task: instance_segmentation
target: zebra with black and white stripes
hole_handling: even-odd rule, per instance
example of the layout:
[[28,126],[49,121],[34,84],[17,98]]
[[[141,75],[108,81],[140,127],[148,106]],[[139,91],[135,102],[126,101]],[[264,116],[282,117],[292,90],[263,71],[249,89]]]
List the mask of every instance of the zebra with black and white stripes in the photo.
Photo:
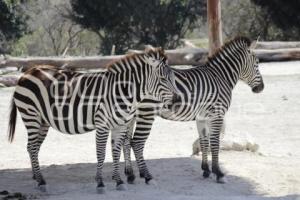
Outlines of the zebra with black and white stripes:
[[[206,64],[189,69],[181,70],[174,70],[176,85],[180,93],[180,101],[176,102],[177,110],[162,110],[159,102],[152,99],[146,99],[142,101],[136,113],[136,120],[133,120],[128,128],[128,136],[131,140],[126,141],[124,147],[125,161],[126,159],[125,170],[129,184],[135,180],[130,159],[130,144],[134,152],[141,177],[144,177],[147,183],[152,179],[152,175],[148,170],[143,155],[144,146],[149,134],[156,115],[166,119],[177,121],[191,121],[196,120],[202,152],[202,162],[203,176],[208,178],[211,172],[208,163],[208,150],[210,142],[212,157],[212,172],[216,174],[217,182],[224,183],[224,175],[219,166],[219,139],[224,117],[230,105],[231,101],[232,91],[239,79],[243,81],[251,87],[254,93],[258,93],[262,91],[264,87],[263,80],[258,68],[258,60],[251,50],[251,42],[248,38],[242,37],[237,37],[224,45],[219,51],[209,58]],[[136,122],[136,128],[132,139],[133,125]],[[206,127],[207,123],[208,129]]]
[[126,125],[134,117],[137,104],[142,101],[145,97],[152,97],[164,102],[167,105],[173,104],[176,99],[176,89],[174,86],[174,76],[172,70],[166,65],[167,59],[161,48],[140,54],[133,54],[111,64],[106,71],[97,73],[80,73],[48,66],[41,66],[32,68],[23,75],[19,80],[12,98],[12,104],[9,125],[9,141],[13,141],[15,130],[17,111],[18,110],[24,123],[28,133],[28,142],[27,149],[31,160],[33,176],[41,190],[45,190],[46,183],[41,173],[38,158],[39,149],[45,138],[50,127],[67,134],[80,134],[96,130],[97,170],[96,178],[97,184],[97,189],[99,193],[104,192],[104,185],[102,177],[102,169],[105,156],[105,151],[109,130],[116,128],[122,131],[117,134],[118,140],[112,142],[113,164],[113,179],[117,184],[117,189],[123,189],[124,185],[119,173],[119,161],[123,138],[126,133]]

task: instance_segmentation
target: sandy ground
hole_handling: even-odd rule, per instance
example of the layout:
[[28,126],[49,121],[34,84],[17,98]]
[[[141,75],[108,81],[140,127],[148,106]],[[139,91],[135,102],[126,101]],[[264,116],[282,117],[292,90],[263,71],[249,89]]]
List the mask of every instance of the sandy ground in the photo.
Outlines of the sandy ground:
[[24,194],[30,199],[117,199],[129,200],[148,199],[180,200],[187,199],[226,199],[230,200],[251,199],[283,199],[300,200],[300,88],[300,62],[277,63],[261,64],[261,69],[265,82],[265,91],[261,94],[253,94],[246,85],[239,83],[234,91],[232,106],[226,118],[226,133],[223,140],[235,140],[241,138],[248,138],[259,145],[259,150],[255,153],[244,151],[222,151],[220,157],[223,169],[226,171],[228,183],[224,184],[216,184],[213,178],[205,180],[201,177],[200,157],[191,157],[192,149],[192,144],[197,137],[196,126],[194,122],[173,122],[158,118],[155,122],[153,130],[145,150],[145,156],[148,160],[148,165],[156,180],[157,185],[146,185],[143,180],[138,178],[134,185],[128,185],[128,191],[115,191],[115,184],[111,179],[112,168],[110,148],[108,144],[104,173],[106,186],[106,194],[102,195],[96,194],[94,179],[96,168],[96,161],[94,133],[75,136],[63,135],[51,129],[40,151],[40,162],[43,167],[44,176],[48,184],[48,193],[42,193],[35,189],[35,183],[31,178],[30,164],[26,148],[27,135],[22,122],[18,120],[15,140],[12,145],[7,142],[6,134],[8,117],[8,107],[13,88],[0,89],[0,131],[0,191],[20,192]]

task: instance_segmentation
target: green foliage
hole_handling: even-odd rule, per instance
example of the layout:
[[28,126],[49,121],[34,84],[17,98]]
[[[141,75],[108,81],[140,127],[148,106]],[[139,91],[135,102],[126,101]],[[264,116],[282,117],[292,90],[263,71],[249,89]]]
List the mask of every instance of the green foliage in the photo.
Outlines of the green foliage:
[[9,49],[11,42],[12,41],[16,40],[16,39],[21,37],[26,31],[26,27],[25,22],[27,18],[27,16],[23,14],[22,7],[22,1],[13,0],[9,1],[0,0],[0,51],[7,52],[11,49]]
[[[191,41],[201,47],[207,47],[207,34],[206,9],[206,0],[50,0],[0,0],[0,54],[4,51],[16,56],[45,56],[62,55],[67,49],[67,55],[82,55],[111,54],[112,45],[116,45],[116,54],[122,54],[130,48],[137,49],[144,49],[144,44],[150,44],[154,46],[161,46],[168,49],[178,47],[181,38],[197,38]],[[260,35],[261,40],[300,40],[299,14],[300,0],[292,0],[288,1],[278,0],[267,1],[263,0],[221,0],[224,40],[240,35],[247,36],[254,39]]]
[[85,30],[79,31],[70,41],[70,35],[66,32],[62,32],[58,34],[58,30],[53,30],[53,41],[49,37],[49,33],[45,31],[45,30],[42,26],[31,33],[24,36],[19,39],[13,46],[12,50],[11,55],[16,56],[52,56],[56,55],[57,56],[61,56],[64,51],[67,47],[67,55],[79,56],[94,55],[98,54],[99,46],[100,42],[98,36],[94,33],[90,31]]
[[298,0],[291,0],[287,1],[283,0],[274,0],[270,1],[262,0],[251,0],[262,9],[269,14],[271,22],[272,21],[278,27],[282,30],[281,36],[283,39],[290,40],[300,40],[300,16],[299,12],[300,8],[300,1]]
[[123,53],[130,48],[140,49],[146,44],[150,44],[154,46],[161,46],[165,48],[174,48],[179,44],[179,40],[184,36],[187,30],[195,28],[197,20],[202,15],[206,16],[205,11],[206,0],[133,0],[71,0],[71,4],[73,12],[70,15],[71,19],[83,27],[93,31],[101,38],[101,52],[104,54],[109,54],[113,45],[116,45],[116,54]]
[[26,1],[25,7],[26,12],[25,14],[29,17],[27,21],[27,25],[30,32],[22,37],[14,43],[11,54],[15,56],[25,56],[29,55],[34,56],[54,56],[52,55],[60,56],[66,52],[66,55],[94,55],[98,53],[100,44],[98,36],[93,32],[81,28],[68,19],[63,16],[69,9],[68,1],[64,1],[58,0],[54,1],[42,0],[35,0],[33,1]]
[[[261,40],[287,40],[298,39],[294,36],[295,37],[290,37],[287,33],[289,32],[282,29],[277,26],[272,19],[271,13],[266,9],[255,4],[254,4],[252,0],[242,0],[244,1],[236,0],[223,0],[222,3],[222,13],[223,31],[226,39],[231,38],[237,35],[243,35],[253,39],[256,39],[259,35]],[[296,33],[292,33],[291,35],[295,34]]]
[[200,48],[204,48],[208,49],[209,47],[209,43],[208,38],[201,38],[197,39],[189,39],[190,42],[196,46]]

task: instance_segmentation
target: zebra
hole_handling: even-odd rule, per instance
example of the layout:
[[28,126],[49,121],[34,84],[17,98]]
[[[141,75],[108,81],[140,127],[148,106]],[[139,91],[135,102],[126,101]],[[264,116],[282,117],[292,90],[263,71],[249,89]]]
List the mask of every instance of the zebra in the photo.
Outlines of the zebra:
[[12,98],[8,134],[9,141],[12,142],[14,137],[17,113],[17,109],[20,114],[28,133],[28,141],[27,148],[31,162],[32,167],[33,177],[37,182],[38,186],[42,191],[46,191],[46,182],[41,173],[38,158],[39,150],[47,134],[49,126],[65,134],[80,134],[96,130],[97,170],[96,176],[97,188],[98,193],[105,192],[102,174],[103,163],[105,158],[105,149],[109,131],[117,127],[121,130],[116,141],[112,141],[113,167],[113,173],[112,177],[117,185],[117,189],[121,190],[125,189],[124,184],[119,173],[119,165],[120,151],[126,128],[126,124],[131,120],[134,115],[138,103],[142,101],[145,97],[152,97],[164,102],[167,105],[171,105],[176,100],[177,90],[175,86],[173,70],[167,65],[167,58],[162,49],[155,49],[143,53],[130,55],[109,65],[106,71],[102,72],[86,73],[75,72],[67,69],[60,69],[50,66],[43,66],[33,67],[22,75],[19,79]]
[[[141,177],[145,178],[146,183],[152,180],[152,176],[148,169],[144,160],[143,153],[145,143],[150,133],[155,115],[159,115],[161,118],[177,121],[196,121],[202,154],[202,162],[201,167],[203,171],[203,177],[208,178],[211,173],[208,162],[208,150],[210,142],[212,157],[212,171],[216,176],[217,183],[225,183],[224,174],[219,166],[219,139],[224,117],[231,103],[232,91],[239,80],[241,80],[250,86],[254,93],[259,93],[264,89],[264,85],[262,77],[258,68],[258,60],[251,50],[255,42],[251,45],[251,41],[245,37],[237,37],[229,41],[218,50],[213,56],[209,57],[207,62],[203,65],[195,66],[194,68],[174,71],[176,85],[180,93],[180,100],[175,104],[179,107],[175,110],[169,109],[162,109],[159,101],[151,99],[144,99],[139,106],[137,110],[135,120],[133,120],[127,128],[128,135],[124,145],[125,169],[128,183],[133,183],[135,179],[130,158],[130,146],[133,149]],[[134,123],[136,123],[136,127],[133,138],[132,135]]]

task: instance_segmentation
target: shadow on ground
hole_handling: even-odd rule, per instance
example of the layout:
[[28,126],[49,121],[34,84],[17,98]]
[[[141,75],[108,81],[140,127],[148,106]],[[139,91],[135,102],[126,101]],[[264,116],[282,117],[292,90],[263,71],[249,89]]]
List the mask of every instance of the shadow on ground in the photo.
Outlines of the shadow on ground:
[[[115,191],[115,183],[111,180],[112,168],[112,163],[105,163],[104,170],[104,179],[107,191],[104,196],[96,194],[94,178],[96,167],[96,163],[86,163],[46,166],[41,169],[48,184],[48,191],[46,194],[38,191],[35,187],[35,182],[31,178],[31,169],[18,169],[0,170],[0,192],[5,190],[12,193],[19,192],[27,197],[27,199],[90,199],[101,198],[117,199],[121,197],[125,200],[130,199],[196,199],[226,199],[230,200],[249,199],[283,199],[300,200],[299,195],[292,195],[277,197],[268,197],[264,194],[259,193],[255,189],[256,183],[246,179],[235,176],[227,176],[228,184],[217,184],[213,178],[203,179],[201,175],[200,164],[199,160],[191,158],[168,158],[164,159],[158,159],[148,160],[148,166],[156,180],[157,185],[146,185],[143,179],[137,178],[134,185],[128,185],[128,190],[123,192]],[[6,195],[0,195],[0,198],[4,199]],[[135,174],[138,175],[136,167]],[[122,170],[124,165],[122,164]]]

